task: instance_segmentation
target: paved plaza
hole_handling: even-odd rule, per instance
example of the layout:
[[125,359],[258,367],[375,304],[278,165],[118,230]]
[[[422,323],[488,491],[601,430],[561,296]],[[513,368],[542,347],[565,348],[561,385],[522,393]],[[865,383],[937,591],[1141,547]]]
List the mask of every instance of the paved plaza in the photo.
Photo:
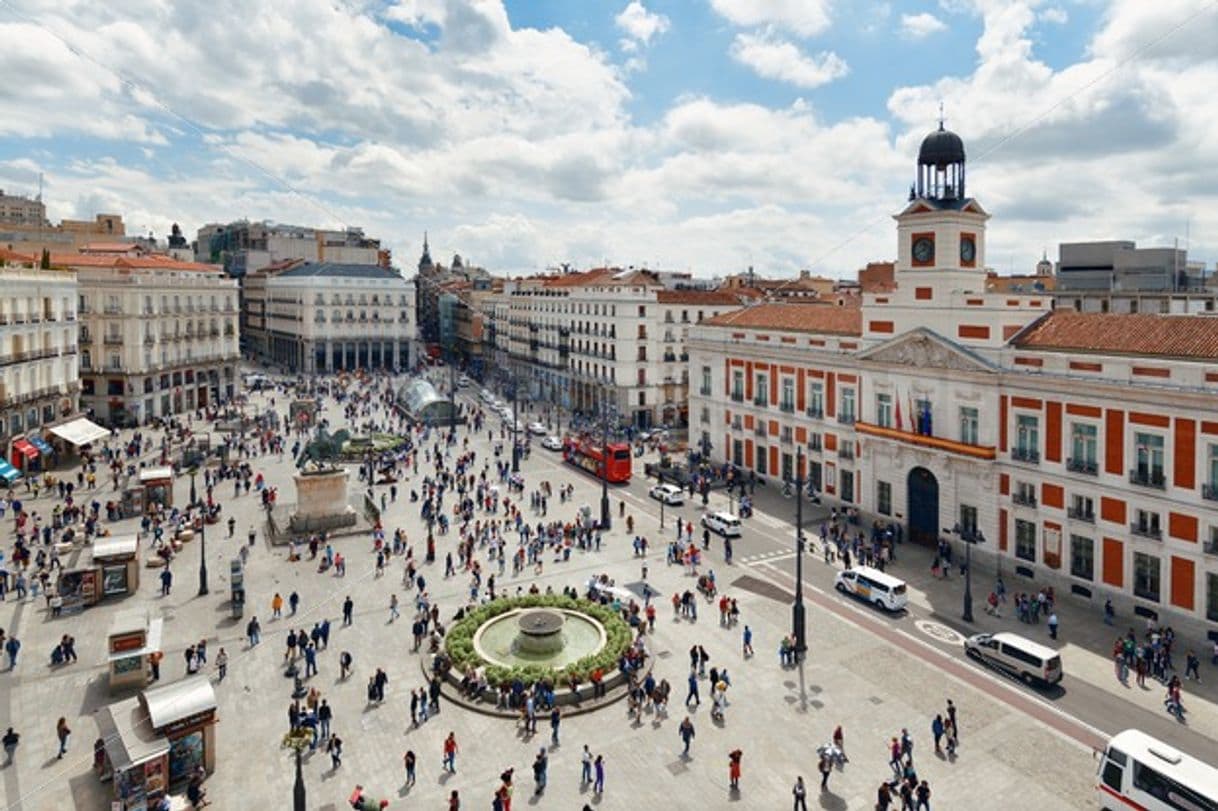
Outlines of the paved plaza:
[[[880,783],[890,778],[888,743],[906,727],[914,738],[914,766],[932,790],[931,808],[975,808],[995,797],[1018,797],[1018,807],[1049,809],[1094,808],[1093,758],[1084,733],[1066,734],[1056,713],[1012,711],[1025,694],[1000,680],[964,672],[928,639],[897,644],[862,612],[826,610],[824,592],[809,592],[809,653],[801,668],[782,668],[777,650],[790,625],[790,561],[779,544],[786,518],[762,515],[775,542],[739,545],[735,564],[726,566],[716,539],[707,562],[742,612],[738,627],[721,627],[714,604],[700,602],[697,622],[677,618],[667,598],[695,583],[682,567],[665,565],[663,545],[671,536],[674,513],[696,521],[696,506],[666,510],[666,530],[658,530],[658,508],[640,499],[641,488],[612,492],[615,522],[600,551],[575,551],[567,562],[545,564],[544,574],[497,575],[497,590],[582,588],[591,575],[606,573],[620,585],[639,583],[643,568],[616,513],[621,501],[650,541],[648,582],[659,592],[656,632],[647,638],[656,676],[673,684],[667,716],[644,712],[641,722],[628,718],[626,701],[562,720],[558,747],[544,719],[535,735],[524,734],[516,722],[461,708],[443,699],[439,715],[412,729],[408,705],[411,691],[424,686],[419,654],[411,653],[411,591],[402,586],[403,560],[394,557],[385,576],[376,576],[372,538],[366,533],[338,538],[333,546],[347,558],[346,576],[318,573],[316,561],[288,562],[287,547],[268,544],[257,491],[234,498],[230,481],[214,489],[224,513],[206,535],[211,594],[196,596],[199,543],[189,543],[174,564],[174,589],[162,598],[155,573],[146,570],[138,594],[52,619],[41,598],[0,603],[0,627],[24,643],[17,668],[0,673],[0,727],[13,726],[22,736],[13,765],[0,770],[0,808],[27,811],[107,809],[111,790],[93,772],[94,711],[111,700],[105,683],[106,632],[116,611],[142,606],[164,621],[162,683],[184,678],[186,646],[206,638],[213,681],[215,655],[222,646],[229,654],[228,676],[218,684],[217,768],[205,785],[215,809],[291,809],[294,768],[283,745],[292,685],[282,669],[286,634],[329,617],[333,627],[329,646],[318,655],[319,674],[307,680],[334,709],[332,729],[345,743],[339,769],[320,748],[304,758],[309,809],[341,809],[356,783],[391,807],[442,809],[455,789],[464,809],[489,807],[502,771],[515,767],[515,804],[557,809],[602,808],[789,808],[797,775],[806,781],[810,808],[871,809]],[[571,520],[580,505],[599,505],[600,484],[535,445],[521,465],[527,493],[544,480],[556,487],[545,520]],[[700,680],[701,706],[684,709],[690,645],[702,645],[731,678],[725,721],[711,720],[708,680]],[[468,599],[468,576],[443,577],[445,556],[457,543],[456,529],[437,537],[437,562],[422,567],[428,590],[445,620]],[[1140,713],[1153,712],[1158,692],[1126,698],[1110,682],[1111,669],[1088,637],[1064,658],[1103,692]],[[420,560],[427,530],[410,495],[428,467],[420,460],[419,473],[403,478],[383,517],[387,537],[400,527]],[[229,616],[227,571],[251,527],[258,533],[245,573],[248,601],[243,619]],[[248,461],[286,501],[294,499],[291,454],[255,455]],[[954,756],[935,755],[929,729],[950,698],[959,709],[960,745]],[[842,724],[849,763],[833,772],[822,793],[815,751]],[[914,602],[933,612],[959,592],[910,576]],[[580,781],[583,745],[605,758],[605,791],[599,796]],[[76,636],[79,662],[51,669],[47,654],[65,632]],[[540,747],[549,749],[549,781],[544,796],[534,798],[531,765]],[[378,667],[389,675],[386,701],[370,706],[364,687]],[[271,619],[273,594],[301,596],[297,616]],[[1218,718],[1207,694],[1190,700],[1194,728]],[[451,731],[459,744],[455,774],[441,770],[443,741]],[[251,407],[287,412],[287,395],[251,394]],[[64,715],[73,731],[65,758],[57,759],[55,720]],[[689,758],[682,758],[678,726],[688,713],[696,729]],[[729,790],[728,753],[743,750],[741,789]],[[407,749],[418,755],[418,781],[406,788],[402,763]],[[262,644],[249,649],[244,626],[252,614],[262,621]],[[485,430],[470,443],[478,455],[475,473],[491,455]],[[177,505],[189,502],[189,478],[181,475],[174,486]],[[742,626],[752,628],[755,657],[741,655]],[[328,399],[325,412],[334,427],[345,427],[340,406]],[[353,654],[353,675],[339,679],[339,651]],[[348,595],[354,602],[354,623],[343,628],[340,606]],[[389,600],[395,592],[403,602],[402,620],[390,623]],[[364,486],[351,465],[350,502],[357,504]],[[559,503],[556,486],[567,481],[576,487],[571,502]],[[26,499],[27,508],[50,513],[52,498]],[[12,545],[12,520],[4,520],[0,533],[6,553]],[[1092,626],[1082,611],[1063,605],[1063,615]],[[99,477],[97,499],[110,499],[108,477]],[[115,533],[138,529],[133,519],[108,526]],[[236,518],[235,538],[228,539],[227,517]]]

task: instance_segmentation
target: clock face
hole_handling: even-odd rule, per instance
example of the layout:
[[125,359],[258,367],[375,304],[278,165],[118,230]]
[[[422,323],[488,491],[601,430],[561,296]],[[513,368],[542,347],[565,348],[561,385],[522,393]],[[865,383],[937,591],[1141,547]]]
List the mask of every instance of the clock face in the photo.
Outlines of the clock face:
[[934,244],[932,240],[925,237],[917,239],[913,244],[912,249],[913,260],[921,264],[928,264],[932,262],[934,258]]
[[974,238],[970,236],[965,236],[961,238],[960,249],[960,257],[963,264],[971,264],[975,261],[976,255],[976,247]]

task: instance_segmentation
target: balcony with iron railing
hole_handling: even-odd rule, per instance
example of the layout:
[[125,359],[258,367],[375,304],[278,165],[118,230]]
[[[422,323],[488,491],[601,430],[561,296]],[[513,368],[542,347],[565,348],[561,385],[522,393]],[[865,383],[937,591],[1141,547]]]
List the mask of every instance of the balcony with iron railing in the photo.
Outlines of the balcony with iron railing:
[[754,431],[755,435],[759,437],[765,437],[767,434],[766,426],[763,423],[759,422],[755,425]]
[[844,425],[853,425],[856,421],[856,416],[852,413],[839,413],[837,416],[837,422]]
[[1011,458],[1016,461],[1034,464],[1038,464],[1040,460],[1040,455],[1038,449],[1030,447],[1020,446],[1016,446],[1011,449]]
[[1081,458],[1068,458],[1066,464],[1067,470],[1071,472],[1080,473],[1088,475],[1098,475],[1098,464],[1095,459]]
[[823,448],[823,443],[821,437],[818,435],[813,435],[808,441],[807,446],[810,451],[821,452]]
[[768,404],[768,397],[763,394],[754,397],[753,402],[754,405],[760,407],[766,407]]
[[1201,488],[1202,498],[1209,501],[1218,501],[1218,483],[1203,483]]
[[1164,473],[1161,468],[1149,468],[1147,469],[1134,469],[1129,471],[1129,480],[1131,484],[1157,489],[1165,489],[1166,485],[1166,481]]
[[122,315],[122,309],[120,305],[115,305],[107,304],[104,308],[104,314],[109,315]]
[[793,432],[789,429],[784,429],[780,434],[780,442],[783,444],[794,444],[794,437]]
[[730,398],[733,402],[742,403],[744,402],[744,395],[742,391],[734,391],[730,394]]
[[1091,510],[1075,507],[1068,507],[1067,514],[1070,519],[1095,524],[1095,512]]
[[742,430],[743,427],[741,419],[737,417],[732,420],[731,427],[732,429],[737,431]]
[[1144,523],[1135,521],[1130,524],[1130,533],[1136,536],[1147,538],[1154,540],[1162,540],[1162,534],[1161,527],[1151,523]]
[[786,413],[794,413],[795,409],[795,405],[793,401],[780,401],[779,408],[781,412]]
[[823,408],[810,406],[804,410],[807,417],[815,419],[823,419]]
[[1218,540],[1205,541],[1203,545],[1203,552],[1205,555],[1218,556]]
[[119,345],[123,344],[124,340],[123,336],[120,334],[106,334],[104,337],[104,343],[107,345]]
[[1025,491],[1015,490],[1011,495],[1012,502],[1017,505],[1036,508],[1037,504],[1037,498],[1034,493]]
[[699,389],[700,396],[707,397],[711,396],[711,386],[701,386]]

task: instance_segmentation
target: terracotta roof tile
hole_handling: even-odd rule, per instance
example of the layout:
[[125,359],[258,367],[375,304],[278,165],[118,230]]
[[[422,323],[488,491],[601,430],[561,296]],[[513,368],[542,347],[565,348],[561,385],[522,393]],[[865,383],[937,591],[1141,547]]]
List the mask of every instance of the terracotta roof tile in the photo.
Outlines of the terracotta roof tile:
[[707,326],[746,328],[755,329],[858,336],[862,334],[862,310],[857,304],[842,306],[784,301],[759,304],[719,315],[703,322]]
[[29,264],[35,261],[33,256],[22,254],[0,246],[0,262],[7,262],[17,264]]
[[662,290],[657,293],[657,304],[672,304],[705,305],[710,306],[719,305],[740,306],[742,297],[732,292],[719,290]]
[[1218,360],[1218,316],[1088,313],[1059,310],[1048,314],[1022,332],[1011,343],[1018,348],[1180,358]]
[[74,268],[89,267],[138,269],[142,268],[172,270],[185,270],[215,272],[221,272],[221,267],[217,265],[180,261],[165,255],[131,256],[104,254],[57,253],[50,256],[52,266]]

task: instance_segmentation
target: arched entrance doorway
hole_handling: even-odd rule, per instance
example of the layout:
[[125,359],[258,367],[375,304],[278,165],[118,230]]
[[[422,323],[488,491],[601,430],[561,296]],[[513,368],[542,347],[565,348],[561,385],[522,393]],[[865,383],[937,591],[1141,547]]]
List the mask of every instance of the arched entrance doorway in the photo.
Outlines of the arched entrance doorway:
[[932,472],[921,466],[910,471],[908,478],[908,514],[910,539],[916,543],[932,545],[937,543],[940,531],[939,526],[939,489],[937,480]]

